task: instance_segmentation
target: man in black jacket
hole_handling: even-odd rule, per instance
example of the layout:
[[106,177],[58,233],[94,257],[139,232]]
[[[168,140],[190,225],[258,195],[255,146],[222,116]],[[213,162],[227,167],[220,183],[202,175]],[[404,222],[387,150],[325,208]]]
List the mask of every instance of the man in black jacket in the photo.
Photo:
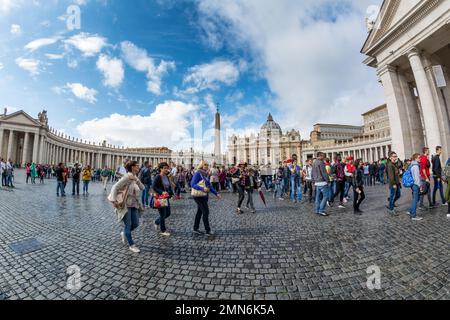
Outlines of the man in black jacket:
[[442,200],[442,205],[449,205],[446,202],[444,195],[443,189],[442,176],[442,168],[441,163],[440,156],[442,153],[442,147],[438,146],[437,148],[436,146],[436,153],[432,158],[432,169],[434,182],[432,207],[436,207],[436,194],[438,190],[440,191],[440,195]]
[[77,195],[79,195],[79,191],[80,181],[81,170],[78,163],[76,163],[74,167],[73,169],[72,167],[72,195],[75,195],[75,191]]

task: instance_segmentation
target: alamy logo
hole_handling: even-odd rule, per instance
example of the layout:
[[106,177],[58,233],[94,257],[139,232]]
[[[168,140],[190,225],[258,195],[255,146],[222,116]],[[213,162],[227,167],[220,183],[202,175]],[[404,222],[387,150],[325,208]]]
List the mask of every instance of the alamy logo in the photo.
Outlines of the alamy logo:
[[79,6],[75,5],[70,5],[67,9],[66,13],[67,13],[66,25],[68,30],[72,31],[81,29],[81,10]]
[[80,290],[81,288],[81,270],[78,266],[74,265],[68,267],[66,272],[69,276],[67,280],[66,286],[67,290]]
[[368,289],[371,290],[380,290],[381,288],[381,271],[379,267],[375,265],[368,267],[366,271],[369,276],[368,276],[366,284]]

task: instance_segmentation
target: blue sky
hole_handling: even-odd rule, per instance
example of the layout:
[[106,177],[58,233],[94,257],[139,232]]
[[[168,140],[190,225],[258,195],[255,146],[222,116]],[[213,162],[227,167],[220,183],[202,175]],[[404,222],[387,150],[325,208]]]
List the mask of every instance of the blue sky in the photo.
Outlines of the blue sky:
[[[374,72],[361,64],[363,58],[359,53],[366,36],[364,19],[369,5],[380,1],[341,1],[338,5],[332,0],[306,1],[283,0],[278,2],[262,0],[232,1],[201,0],[195,1],[153,0],[78,0],[74,1],[52,0],[0,0],[0,107],[6,106],[11,111],[22,109],[34,116],[44,108],[48,111],[50,125],[70,135],[94,141],[108,140],[112,144],[135,146],[165,145],[177,149],[186,148],[192,141],[193,123],[202,123],[203,148],[209,150],[215,103],[220,102],[224,128],[250,132],[257,131],[270,111],[285,130],[294,128],[307,135],[315,122],[330,121],[357,124],[361,122],[360,114],[384,101]],[[68,31],[66,9],[73,4],[79,5],[82,28]]]

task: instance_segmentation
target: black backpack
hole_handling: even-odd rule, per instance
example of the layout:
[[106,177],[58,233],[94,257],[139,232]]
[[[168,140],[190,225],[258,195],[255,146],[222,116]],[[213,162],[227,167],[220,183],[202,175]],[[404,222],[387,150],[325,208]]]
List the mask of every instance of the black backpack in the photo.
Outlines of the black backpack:
[[145,185],[147,185],[151,183],[151,174],[149,169],[148,168],[144,168],[142,171],[141,176],[141,182]]

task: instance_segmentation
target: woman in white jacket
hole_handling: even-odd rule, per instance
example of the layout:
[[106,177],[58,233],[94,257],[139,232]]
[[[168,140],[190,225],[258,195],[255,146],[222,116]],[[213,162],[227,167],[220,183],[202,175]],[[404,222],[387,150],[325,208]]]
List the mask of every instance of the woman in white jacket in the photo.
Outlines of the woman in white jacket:
[[129,249],[135,253],[141,252],[135,244],[132,238],[132,231],[136,229],[139,225],[139,213],[143,211],[142,205],[140,202],[140,197],[141,191],[145,188],[137,176],[140,169],[138,162],[134,161],[130,161],[125,166],[127,173],[114,185],[108,198],[114,205],[118,220],[124,222],[124,230],[121,234],[121,238],[124,245],[128,241]]

